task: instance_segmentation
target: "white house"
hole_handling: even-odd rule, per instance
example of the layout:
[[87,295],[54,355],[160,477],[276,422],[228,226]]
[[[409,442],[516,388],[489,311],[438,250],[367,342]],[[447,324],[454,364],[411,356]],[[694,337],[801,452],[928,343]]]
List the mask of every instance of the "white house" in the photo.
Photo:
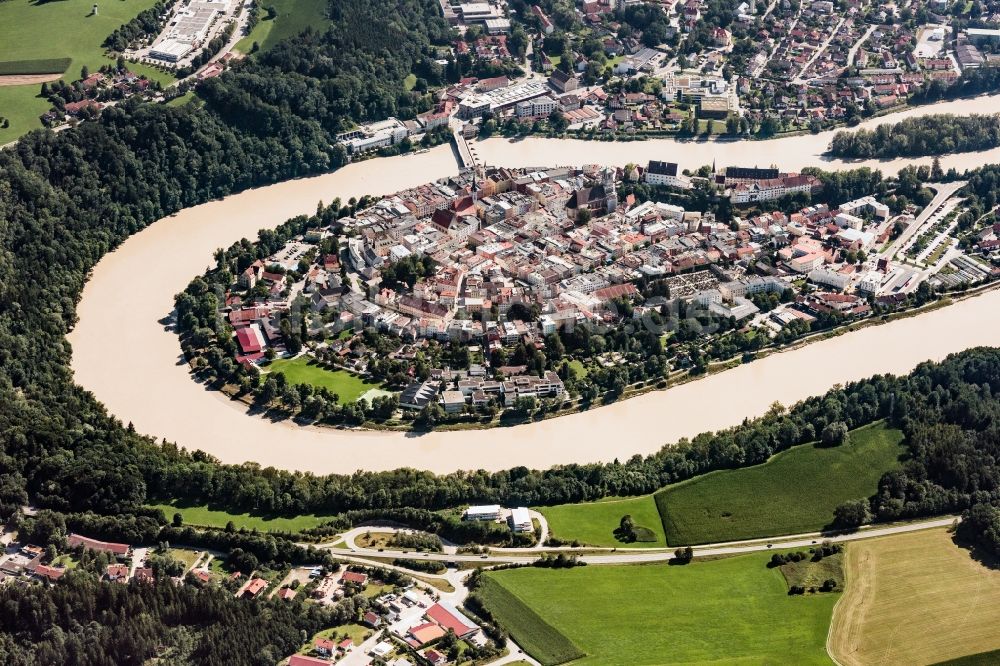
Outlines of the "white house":
[[464,512],[463,519],[473,521],[496,521],[500,519],[502,510],[499,505],[479,505],[477,506],[471,506]]
[[526,507],[518,507],[511,510],[509,521],[512,531],[517,532],[529,532],[533,530],[533,525],[531,517]]

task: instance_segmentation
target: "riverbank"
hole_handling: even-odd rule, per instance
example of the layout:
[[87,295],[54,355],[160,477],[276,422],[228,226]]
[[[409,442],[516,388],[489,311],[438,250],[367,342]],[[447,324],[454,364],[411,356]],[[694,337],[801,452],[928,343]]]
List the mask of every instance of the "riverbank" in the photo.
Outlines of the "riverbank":
[[[554,161],[564,165],[593,163],[619,165],[630,163],[643,165],[650,160],[676,161],[682,169],[694,170],[703,165],[777,166],[784,171],[798,171],[809,166],[832,170],[865,166],[894,174],[905,166],[931,164],[935,156],[912,158],[854,160],[834,158],[827,154],[833,136],[845,128],[837,128],[814,134],[804,134],[764,140],[734,140],[729,138],[693,139],[664,138],[641,141],[603,141],[530,137],[515,139],[495,137],[474,143],[481,162],[491,165],[512,167],[519,166],[551,165]],[[879,125],[894,123],[904,119],[936,114],[962,114],[982,113],[1000,103],[1000,93],[907,108],[900,112],[871,118],[848,130],[873,129]],[[960,171],[1000,161],[1000,147],[968,153],[956,153],[939,156],[944,170],[954,167]]]
[[[454,173],[457,168],[451,146],[443,145],[424,153],[352,163],[337,172],[260,188],[181,211],[138,232],[97,264],[77,306],[79,322],[69,338],[76,381],[103,402],[112,414],[142,431],[192,450],[200,449],[228,463],[255,461],[262,465],[324,473],[411,467],[441,472],[473,468],[496,470],[521,465],[542,468],[562,463],[604,461],[652,452],[677,439],[738,424],[746,417],[762,415],[774,401],[790,404],[843,383],[879,373],[905,373],[922,361],[939,359],[972,346],[1000,344],[1000,292],[993,291],[936,311],[824,340],[661,391],[652,391],[623,401],[554,419],[501,428],[447,432],[358,431],[300,426],[249,416],[241,404],[192,380],[170,321],[174,295],[211,264],[213,251],[314,209],[318,200],[387,194]],[[805,138],[824,148],[830,137],[819,134],[769,142],[635,143],[609,144],[567,141],[543,149],[548,140],[529,140],[503,145],[516,165],[607,161],[610,165],[643,161],[639,151],[694,167],[701,163],[750,164],[777,162],[782,169],[796,169],[793,143]],[[821,163],[827,169],[853,168],[854,162]],[[977,167],[983,162],[973,155],[958,157]],[[944,113],[943,104],[913,110]],[[709,150],[706,161],[688,149]],[[616,149],[606,154],[596,154],[601,148]]]

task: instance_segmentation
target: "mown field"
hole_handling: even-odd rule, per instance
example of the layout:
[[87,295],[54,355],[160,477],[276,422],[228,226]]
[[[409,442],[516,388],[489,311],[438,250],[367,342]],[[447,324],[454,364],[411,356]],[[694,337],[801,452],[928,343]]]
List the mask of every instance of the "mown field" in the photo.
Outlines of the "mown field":
[[28,74],[61,74],[66,71],[71,62],[71,58],[48,58],[46,59],[12,60],[0,60],[0,76]]
[[307,514],[291,517],[254,515],[249,513],[234,513],[212,509],[205,505],[184,505],[173,503],[160,503],[147,505],[162,510],[169,521],[176,512],[181,514],[185,524],[210,527],[223,528],[232,520],[236,528],[256,529],[262,531],[295,532],[316,526],[330,519],[330,516]]
[[495,579],[500,573],[484,575],[479,592],[494,615],[514,637],[521,648],[545,665],[565,663],[586,656],[584,652],[570,641],[566,636],[548,623],[508,588],[512,583]]
[[973,558],[968,551],[955,545],[947,529],[936,529],[854,542],[848,547],[846,560],[847,588],[835,611],[830,634],[830,652],[845,666],[879,663],[905,664],[932,663],[968,656],[961,664],[997,664],[995,651],[1000,650],[1000,570],[988,568]]
[[[666,543],[662,530],[662,523],[652,494],[638,497],[621,499],[612,498],[595,502],[561,505],[537,508],[547,519],[551,535],[568,542],[577,541],[583,544],[597,546],[628,547],[664,547]],[[637,525],[648,528],[652,533],[654,541],[623,543],[615,538],[614,531],[619,525],[622,517],[630,514]]]
[[[0,72],[5,67],[26,67],[24,61],[46,61],[32,67],[50,70],[45,72],[6,72],[19,74],[65,72],[65,79],[70,80],[78,78],[82,67],[86,65],[93,71],[112,61],[105,56],[101,45],[107,36],[121,25],[155,4],[155,0],[115,0],[111,2],[98,2],[98,15],[90,15],[94,0],[62,0],[58,2],[39,2],[35,0],[6,0],[0,3]],[[0,86],[0,115],[10,119],[10,128],[0,129],[0,144],[6,143],[31,130],[41,126],[38,117],[49,108],[47,101],[38,97],[39,85]],[[61,69],[50,69],[56,66],[57,60]]]
[[323,367],[310,360],[308,356],[301,356],[291,359],[276,359],[267,366],[267,371],[284,374],[288,382],[292,384],[308,384],[318,387],[325,387],[338,395],[341,403],[345,404],[357,401],[360,397],[370,390],[380,388],[378,383],[366,381],[360,377],[343,370],[331,370]]
[[832,521],[834,509],[844,501],[868,497],[875,493],[878,481],[884,472],[896,467],[903,452],[901,432],[878,423],[851,432],[849,444],[831,448],[802,445],[778,454],[766,463],[753,467],[713,472],[666,488],[655,494],[667,541],[671,545],[700,544],[799,533],[820,530]]
[[327,19],[327,0],[273,0],[263,5],[275,7],[277,14],[275,18],[268,20],[266,10],[261,10],[261,19],[251,33],[237,43],[236,49],[244,53],[249,53],[256,41],[262,50],[267,50],[281,40],[295,35],[310,27],[321,29]]
[[631,666],[676,663],[701,664],[830,664],[824,645],[832,612],[838,593],[789,597],[782,573],[765,567],[770,554],[761,553],[712,561],[696,561],[689,565],[593,566],[562,570],[526,568],[489,572],[483,593],[489,608],[520,645],[546,666],[557,663],[572,651],[556,634],[587,655],[574,663]]
[[934,666],[995,666],[1000,663],[1000,650],[996,650],[988,652],[975,654],[940,662]]

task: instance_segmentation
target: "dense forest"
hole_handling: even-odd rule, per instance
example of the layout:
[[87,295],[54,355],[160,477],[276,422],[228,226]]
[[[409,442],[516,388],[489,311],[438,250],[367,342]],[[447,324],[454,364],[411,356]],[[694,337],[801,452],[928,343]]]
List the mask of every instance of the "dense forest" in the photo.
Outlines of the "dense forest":
[[839,131],[832,138],[829,152],[833,157],[855,159],[911,157],[983,150],[1000,146],[1000,114],[960,116],[949,114],[935,114],[913,118],[908,118],[894,124],[880,124],[873,130]]
[[362,596],[350,597],[331,607],[275,599],[242,600],[220,587],[179,586],[166,579],[154,585],[133,581],[128,586],[99,581],[97,568],[71,571],[55,587],[12,585],[0,586],[0,656],[6,666],[26,666],[38,664],[91,664],[105,666],[138,666],[159,655],[163,664],[248,665],[271,666],[300,648],[304,638],[325,628],[353,621],[368,601]]
[[322,31],[310,29],[294,39],[286,40],[199,88],[199,94],[207,100],[211,109],[235,129],[270,135],[290,122],[316,123],[331,135],[350,128],[353,124],[395,116],[406,119],[433,106],[429,95],[404,90],[403,80],[412,73],[432,87],[444,83],[445,69],[434,61],[440,57],[436,48],[451,43],[450,30],[434,0],[393,0],[389,5],[371,0],[359,2],[332,1],[330,27]]

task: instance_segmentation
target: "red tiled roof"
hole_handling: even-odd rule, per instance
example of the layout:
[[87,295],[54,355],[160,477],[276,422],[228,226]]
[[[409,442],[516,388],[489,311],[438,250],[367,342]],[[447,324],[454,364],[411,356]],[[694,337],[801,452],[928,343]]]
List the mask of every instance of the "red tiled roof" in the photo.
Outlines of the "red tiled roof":
[[237,341],[245,354],[253,354],[260,353],[262,349],[255,333],[251,328],[241,328],[236,331]]
[[318,649],[325,650],[329,652],[333,651],[335,647],[333,640],[326,638],[316,638],[314,641],[314,647]]
[[430,622],[415,626],[409,629],[408,632],[418,643],[422,645],[441,637],[446,634],[446,630],[437,624]]
[[367,583],[368,578],[367,574],[357,572],[347,571],[342,575],[342,581],[363,585]]
[[436,604],[427,610],[425,616],[445,629],[452,629],[457,636],[461,637],[473,631],[475,627],[468,626],[460,619],[449,610],[440,604]]
[[105,542],[75,534],[70,534],[67,540],[68,547],[73,548],[82,545],[84,548],[96,551],[111,553],[117,555],[127,555],[130,549],[128,544]]
[[37,575],[46,578],[51,581],[57,580],[65,574],[66,569],[61,567],[53,567],[45,565],[38,565],[33,572]]
[[309,656],[296,654],[289,658],[288,666],[330,666],[330,662],[325,660]]
[[258,594],[267,587],[267,581],[260,578],[254,578],[249,583],[244,590],[243,594],[249,594],[253,596]]

